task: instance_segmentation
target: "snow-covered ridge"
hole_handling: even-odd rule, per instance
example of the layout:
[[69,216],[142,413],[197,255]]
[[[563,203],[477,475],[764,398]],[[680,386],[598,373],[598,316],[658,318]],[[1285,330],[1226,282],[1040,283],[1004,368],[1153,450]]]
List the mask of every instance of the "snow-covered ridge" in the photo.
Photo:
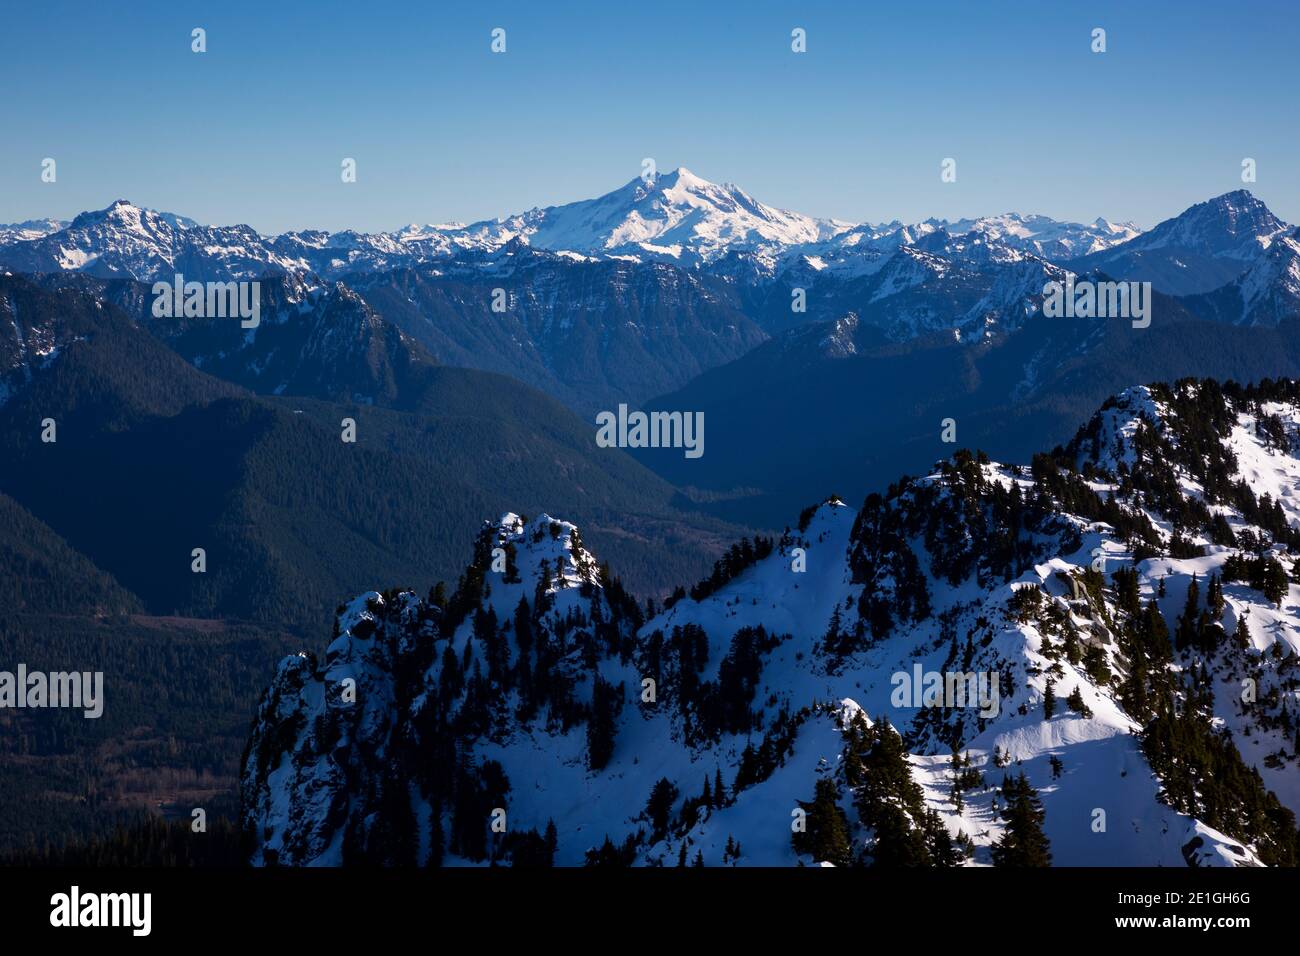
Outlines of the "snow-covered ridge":
[[539,249],[582,256],[668,262],[690,268],[712,268],[726,257],[740,255],[768,274],[801,260],[847,275],[865,274],[878,257],[918,243],[935,233],[979,236],[995,249],[1049,258],[1068,258],[1108,248],[1139,235],[1138,227],[1101,221],[1086,225],[1012,213],[972,220],[930,220],[915,224],[860,225],[835,219],[820,219],[763,204],[733,183],[713,184],[681,166],[667,173],[637,178],[599,197],[466,224],[409,225],[387,233],[292,231],[276,236],[260,235],[247,226],[203,226],[185,217],[144,209],[121,199],[102,210],[82,213],[69,223],[45,220],[0,227],[2,257],[22,268],[74,269],[153,280],[185,259],[190,273],[200,272],[192,260],[199,259],[219,278],[253,278],[267,271],[313,271],[329,276],[433,262],[469,251],[489,251],[518,240]]
[[1271,213],[1266,206],[1246,190],[1242,189],[1196,204],[1179,216],[1161,223],[1133,244],[1133,248],[1148,250],[1170,247],[1197,249],[1205,248],[1218,254],[1231,256],[1245,260],[1253,259],[1261,249],[1267,249],[1274,239],[1290,230],[1289,226]]
[[382,233],[306,230],[265,237],[247,226],[205,226],[172,214],[153,212],[120,200],[103,210],[83,213],[70,222],[0,227],[0,269],[21,272],[75,271],[151,282],[181,273],[201,281],[259,278],[268,274],[307,273],[357,284],[406,268],[430,277],[513,275],[524,254],[578,270],[612,262],[682,270],[725,283],[747,307],[761,302],[763,310],[798,288],[807,292],[807,320],[826,321],[854,310],[864,323],[898,342],[941,333],[971,343],[1018,330],[1038,309],[1045,282],[1059,281],[1065,270],[1153,280],[1157,291],[1198,297],[1187,304],[1195,316],[1238,324],[1275,325],[1300,311],[1300,250],[1292,231],[1251,194],[1241,190],[1202,203],[1144,233],[1131,223],[1064,223],[1039,215],[1006,214],[972,219],[875,224],[815,218],[762,203],[734,184],[715,184],[681,167],[656,176],[634,179],[602,196],[467,224],[412,225]]
[[[491,859],[654,864],[767,865],[864,860],[886,854],[877,773],[885,724],[898,729],[914,791],[901,789],[909,827],[925,831],[926,861],[988,865],[1008,830],[1002,778],[1024,776],[1045,810],[1042,827],[1055,865],[1256,865],[1282,862],[1294,848],[1294,811],[1300,804],[1295,714],[1300,706],[1300,600],[1290,542],[1300,537],[1290,502],[1300,489],[1300,384],[1248,390],[1192,382],[1130,389],[1105,406],[1061,456],[1014,467],[964,453],[853,508],[834,498],[810,509],[777,540],[741,542],[722,557],[712,577],[649,617],[588,554],[572,524],[510,515],[485,526],[455,594],[370,593],[344,607],[324,665],[303,657],[286,660],[263,701],[244,770],[245,821],[259,838],[255,861],[305,864],[355,861],[476,864]],[[1234,756],[1211,776],[1235,796],[1202,805],[1179,768],[1205,758],[1161,743],[1175,726]],[[977,706],[929,706],[911,681],[956,672],[997,683],[996,697]],[[844,843],[813,827],[814,840],[791,839],[791,809],[843,813]],[[348,675],[361,697],[337,699]],[[1249,677],[1259,696],[1246,702],[1239,691]]]

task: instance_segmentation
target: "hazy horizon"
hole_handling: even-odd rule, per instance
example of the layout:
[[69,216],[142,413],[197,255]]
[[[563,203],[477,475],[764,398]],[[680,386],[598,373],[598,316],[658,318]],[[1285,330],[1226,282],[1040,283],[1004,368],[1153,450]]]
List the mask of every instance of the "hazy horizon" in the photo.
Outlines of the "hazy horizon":
[[[1033,209],[1008,209],[992,210],[972,216],[947,216],[935,214],[912,220],[878,219],[863,221],[850,220],[842,216],[819,216],[815,218],[837,220],[855,225],[888,226],[896,221],[906,226],[932,219],[949,223],[963,220],[1012,215],[1028,218],[1044,216],[1057,221],[1089,225],[1099,218],[1105,219],[1114,225],[1132,225],[1145,232],[1164,221],[1175,217],[1195,205],[1240,190],[1248,191],[1272,210],[1271,205],[1249,185],[1239,187],[1189,201],[1187,205],[1154,222],[1139,222],[1128,218],[1100,216],[1072,219]],[[104,211],[116,202],[124,200],[139,208],[196,221],[202,226],[227,227],[247,225],[266,236],[325,229],[319,225],[305,224],[281,230],[263,230],[254,223],[242,221],[201,221],[180,209],[165,209],[125,196],[117,196],[112,200],[93,207],[82,209],[69,216],[37,216],[10,222],[0,221],[0,226],[11,226],[48,219],[69,222],[82,213]],[[361,232],[394,233],[411,226],[450,226],[458,223],[466,226],[481,222],[504,219],[537,208],[556,207],[583,200],[597,198],[624,186],[627,182],[593,191],[591,195],[550,203],[536,203],[529,207],[493,213],[463,220],[439,219],[425,221],[414,219],[373,230],[356,230]],[[734,185],[744,189],[744,184],[700,175],[697,171],[686,166],[690,172],[717,185]],[[789,212],[809,214],[804,210],[777,207]],[[770,206],[760,195],[751,197]]]

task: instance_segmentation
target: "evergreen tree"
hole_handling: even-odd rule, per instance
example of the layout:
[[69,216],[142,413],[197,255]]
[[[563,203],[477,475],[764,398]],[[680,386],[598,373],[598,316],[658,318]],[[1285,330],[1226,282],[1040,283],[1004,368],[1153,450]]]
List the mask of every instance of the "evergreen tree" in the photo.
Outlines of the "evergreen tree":
[[530,655],[533,642],[532,615],[526,598],[522,596],[516,608],[514,618],[515,641],[519,651],[521,659],[525,659]]
[[1090,644],[1085,649],[1083,653],[1083,666],[1090,679],[1099,686],[1105,686],[1110,682],[1112,675],[1109,668],[1105,651],[1100,645]]
[[1217,621],[1222,616],[1226,604],[1223,594],[1221,580],[1217,574],[1212,574],[1209,580],[1207,588],[1207,607],[1213,616],[1213,620]]
[[732,859],[733,855],[738,855],[738,849],[733,836],[729,834],[724,848],[723,859],[724,864]]
[[1196,574],[1193,575],[1189,584],[1183,612],[1176,625],[1174,638],[1176,647],[1180,649],[1190,647],[1198,643],[1199,633],[1198,623],[1199,617],[1199,587]]
[[545,832],[544,839],[550,861],[550,865],[554,866],[554,856],[558,847],[557,831],[553,819],[548,819],[548,823]]
[[616,689],[598,673],[594,674],[591,711],[587,726],[588,762],[590,769],[599,771],[604,768],[613,754],[617,728],[617,718],[623,702],[621,683]]
[[453,650],[449,642],[444,650],[440,678],[440,689],[447,699],[453,699],[459,697],[463,684],[462,673],[459,660]]
[[1251,646],[1251,639],[1250,630],[1244,614],[1238,616],[1236,627],[1234,633],[1234,642],[1240,650],[1244,650]]
[[586,854],[586,865],[592,867],[606,867],[625,868],[630,867],[635,860],[636,854],[636,840],[635,835],[630,835],[622,846],[615,846],[607,834],[601,847],[596,850],[588,850]]
[[792,833],[792,844],[797,854],[812,856],[816,862],[829,862],[837,866],[848,866],[851,861],[847,818],[838,804],[838,793],[834,781],[827,777],[820,777],[816,782],[814,800],[810,803],[799,802],[799,806],[806,812],[806,831]]
[[1076,685],[1067,698],[1067,703],[1071,710],[1085,718],[1090,718],[1094,715],[1091,710],[1086,704],[1083,698],[1079,685]]
[[666,835],[673,807],[679,794],[678,789],[666,778],[661,778],[653,787],[646,808],[646,814],[652,826],[652,833],[655,838],[659,839]]
[[[861,752],[861,785],[857,788],[855,801],[860,819],[871,832],[871,841],[865,849],[872,865],[882,867],[953,866],[959,858],[941,818],[926,807],[924,792],[912,777],[903,740],[883,716],[874,727],[869,727],[859,713],[845,730],[848,753]],[[960,801],[960,786],[964,779],[955,774],[954,787],[955,800]],[[954,771],[961,766],[961,759],[954,754]]]
[[849,643],[841,632],[842,624],[841,610],[838,603],[834,609],[825,635],[823,639],[823,645],[828,652],[835,654],[844,654],[850,650]]
[[1013,782],[1009,777],[1004,779],[1002,793],[1007,805],[1002,812],[1007,826],[1003,836],[992,848],[992,856],[995,867],[1045,867],[1051,864],[1050,846],[1042,830],[1045,815],[1036,792],[1022,773]]
[[540,619],[550,609],[554,602],[554,596],[549,593],[552,585],[550,567],[548,563],[541,562],[541,573],[535,591],[533,606],[535,615]]

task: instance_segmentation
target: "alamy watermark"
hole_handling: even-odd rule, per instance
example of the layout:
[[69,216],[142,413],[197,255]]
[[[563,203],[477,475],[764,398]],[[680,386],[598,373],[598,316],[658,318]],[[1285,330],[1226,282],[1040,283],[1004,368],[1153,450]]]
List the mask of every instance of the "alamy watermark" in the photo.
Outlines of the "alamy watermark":
[[1067,275],[1065,282],[1048,281],[1043,288],[1042,314],[1048,318],[1127,318],[1132,320],[1132,328],[1145,329],[1151,324],[1152,284],[1148,282],[1075,280],[1073,275]]
[[113,893],[82,892],[78,885],[72,885],[68,893],[57,893],[51,896],[50,926],[57,928],[113,928],[118,927],[132,929],[132,936],[141,937],[151,935],[152,894],[147,892]]
[[16,672],[0,671],[0,709],[51,708],[81,708],[88,719],[97,719],[103,714],[103,672],[52,672],[28,671],[26,664],[18,664]]
[[627,404],[619,404],[617,413],[604,410],[595,416],[598,427],[596,442],[599,447],[642,448],[683,448],[687,459],[699,459],[704,453],[704,412],[629,412]]
[[155,297],[151,314],[156,318],[241,318],[241,327],[247,329],[256,328],[260,323],[260,281],[186,282],[183,275],[177,273],[172,282],[158,281],[153,284],[152,293]]
[[1000,712],[999,672],[951,672],[923,671],[921,664],[916,663],[912,672],[900,671],[892,675],[891,705],[896,708],[942,707],[951,708],[979,707],[979,716],[994,719]]

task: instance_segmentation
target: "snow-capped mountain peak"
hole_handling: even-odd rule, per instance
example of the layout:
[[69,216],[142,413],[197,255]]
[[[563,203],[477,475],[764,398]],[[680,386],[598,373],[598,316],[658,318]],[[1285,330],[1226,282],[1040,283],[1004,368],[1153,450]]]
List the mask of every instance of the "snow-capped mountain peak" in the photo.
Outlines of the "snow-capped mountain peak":
[[1012,248],[1052,260],[1064,260],[1100,251],[1136,237],[1142,231],[1132,223],[1114,224],[1100,217],[1089,225],[1059,221],[1046,216],[1007,213],[973,220],[961,220],[943,225],[953,234],[976,232]]
[[1147,232],[1069,263],[1078,272],[1100,271],[1113,278],[1135,281],[1151,281],[1156,289],[1171,295],[1203,295],[1230,284],[1267,252],[1274,241],[1292,229],[1273,214],[1264,203],[1243,188],[1191,206],[1180,214],[1161,222]]
[[715,184],[680,166],[665,174],[635,179],[601,197],[534,211],[503,223],[538,248],[668,259],[690,265],[710,262],[728,252],[780,248],[823,240],[847,228],[847,224],[814,218],[764,205],[733,184]]
[[1194,205],[1178,216],[1160,223],[1139,240],[1133,243],[1132,248],[1153,249],[1171,246],[1250,260],[1262,249],[1267,249],[1274,238],[1290,229],[1248,190],[1239,189]]
[[102,224],[107,227],[128,230],[139,234],[162,235],[168,230],[197,228],[199,224],[194,220],[172,213],[163,212],[139,206],[125,199],[118,199],[102,210],[82,212],[66,227],[86,229]]

